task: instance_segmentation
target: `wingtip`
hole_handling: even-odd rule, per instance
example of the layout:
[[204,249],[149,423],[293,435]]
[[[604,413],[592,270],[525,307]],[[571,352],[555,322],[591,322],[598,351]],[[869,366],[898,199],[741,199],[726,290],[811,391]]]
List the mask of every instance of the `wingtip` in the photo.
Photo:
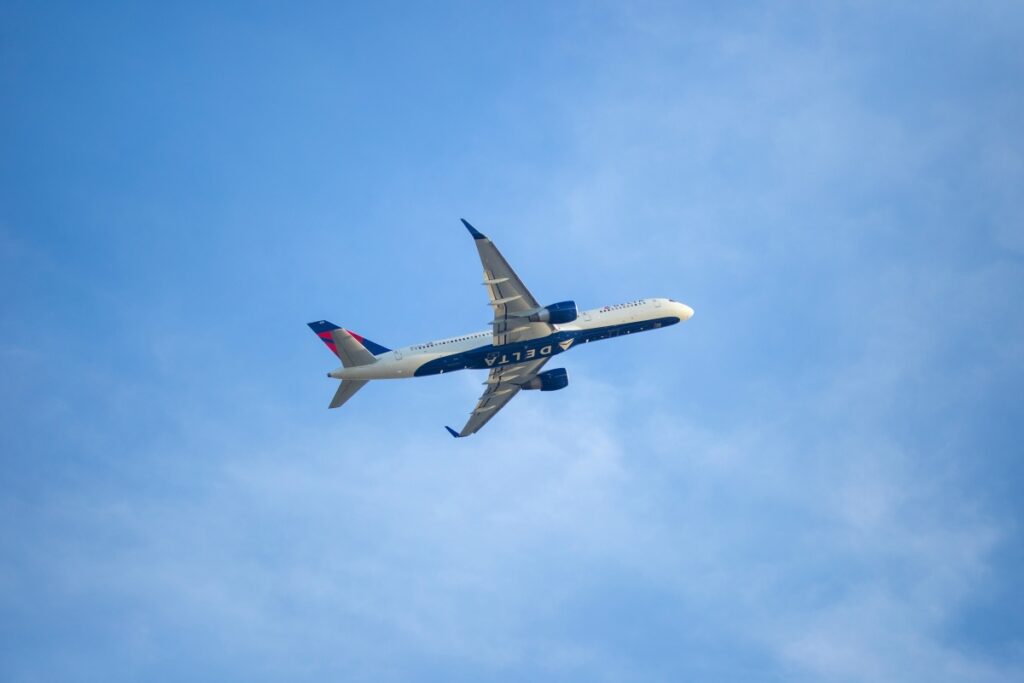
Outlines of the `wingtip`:
[[472,226],[469,222],[464,219],[460,219],[461,221],[473,237],[474,239],[479,240],[486,239],[486,237]]
[[454,430],[450,427],[449,426],[445,426],[446,430],[455,438],[460,438],[460,435]]

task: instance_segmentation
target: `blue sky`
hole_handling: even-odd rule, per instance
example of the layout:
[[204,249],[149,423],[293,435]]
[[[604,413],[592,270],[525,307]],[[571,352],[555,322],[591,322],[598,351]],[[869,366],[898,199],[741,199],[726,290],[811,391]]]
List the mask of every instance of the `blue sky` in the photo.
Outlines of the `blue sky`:
[[[1023,9],[1016,3],[658,3],[248,4],[77,4],[0,3],[0,455],[0,677],[8,681],[419,680],[1009,681],[1024,678],[1024,545],[1021,498],[1024,355],[1024,178]],[[370,385],[340,411],[329,411],[331,358],[303,323],[325,317],[391,347],[481,329],[489,319],[476,254],[460,216],[491,236],[539,298],[591,307],[647,296],[672,296],[696,308],[688,324],[562,355],[571,386],[559,394],[523,395],[474,438],[453,441],[441,426],[461,423],[480,391],[478,373]]]

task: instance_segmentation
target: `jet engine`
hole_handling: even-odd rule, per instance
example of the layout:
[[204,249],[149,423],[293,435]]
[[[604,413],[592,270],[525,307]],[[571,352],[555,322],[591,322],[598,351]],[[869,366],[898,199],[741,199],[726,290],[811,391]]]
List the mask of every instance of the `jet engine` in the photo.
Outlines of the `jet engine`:
[[563,301],[547,306],[532,314],[529,317],[530,322],[540,322],[554,324],[563,324],[572,322],[577,319],[578,315],[577,307],[574,301]]
[[568,384],[568,380],[567,371],[563,368],[558,368],[540,373],[522,385],[523,389],[528,390],[553,391],[565,388]]

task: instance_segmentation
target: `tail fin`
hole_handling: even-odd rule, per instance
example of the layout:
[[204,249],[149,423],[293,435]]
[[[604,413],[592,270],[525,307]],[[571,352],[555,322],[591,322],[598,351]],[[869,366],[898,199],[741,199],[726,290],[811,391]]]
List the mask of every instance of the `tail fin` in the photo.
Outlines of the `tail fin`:
[[[341,361],[344,367],[364,365],[376,362],[375,356],[386,353],[390,350],[359,335],[346,330],[327,321],[323,320],[307,324],[313,331]],[[342,380],[328,408],[338,408],[346,402],[360,389],[367,384],[369,380]]]
[[[308,323],[308,325],[317,336],[321,338],[331,351],[340,357],[335,341],[332,335],[333,332],[342,328],[326,320]],[[392,349],[390,349],[374,342],[350,330],[346,330],[347,334],[351,336],[375,357],[388,352]]]

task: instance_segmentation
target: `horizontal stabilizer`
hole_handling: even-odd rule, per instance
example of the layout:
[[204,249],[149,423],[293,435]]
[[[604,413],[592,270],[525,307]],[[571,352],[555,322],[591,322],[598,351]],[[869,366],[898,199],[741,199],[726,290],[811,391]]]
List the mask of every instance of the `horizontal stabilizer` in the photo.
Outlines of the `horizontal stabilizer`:
[[331,331],[331,335],[335,345],[336,352],[344,367],[349,367],[367,365],[376,362],[376,358],[357,340],[342,327]]
[[351,398],[358,390],[368,383],[368,380],[343,380],[337,390],[329,406],[329,409],[338,408]]

